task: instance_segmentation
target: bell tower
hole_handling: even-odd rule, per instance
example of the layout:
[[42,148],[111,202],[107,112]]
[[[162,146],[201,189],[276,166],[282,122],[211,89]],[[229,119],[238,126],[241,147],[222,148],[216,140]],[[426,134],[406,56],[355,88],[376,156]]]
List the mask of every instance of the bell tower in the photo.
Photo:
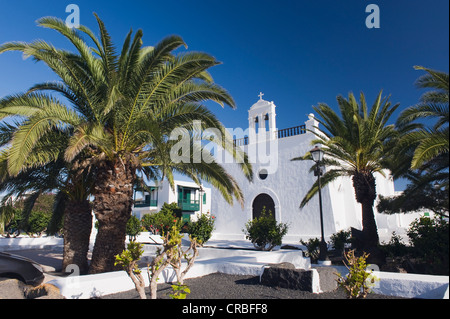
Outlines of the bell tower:
[[[249,129],[258,134],[266,134],[266,140],[272,140],[277,138],[276,135],[277,128],[276,127],[276,115],[275,110],[276,106],[273,102],[269,102],[262,99],[264,94],[260,92],[258,102],[253,105],[248,112],[249,112]],[[251,140],[248,142],[252,143],[255,142]]]

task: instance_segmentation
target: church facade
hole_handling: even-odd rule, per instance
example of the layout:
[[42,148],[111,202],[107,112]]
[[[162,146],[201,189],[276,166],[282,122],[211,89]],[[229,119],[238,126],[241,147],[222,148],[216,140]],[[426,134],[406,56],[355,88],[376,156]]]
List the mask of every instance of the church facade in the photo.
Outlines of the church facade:
[[[245,201],[243,208],[238,202],[231,206],[224,200],[219,192],[213,188],[212,193],[211,213],[216,216],[214,239],[245,239],[243,232],[246,222],[260,215],[262,207],[271,212],[277,221],[289,224],[289,232],[284,238],[284,242],[297,242],[301,239],[320,238],[320,217],[318,196],[313,197],[305,207],[300,210],[300,203],[317,178],[310,171],[313,161],[290,161],[296,157],[303,156],[314,147],[311,143],[315,136],[311,131],[317,130],[319,124],[312,113],[303,124],[296,127],[279,130],[276,125],[276,105],[272,102],[262,100],[262,93],[259,100],[249,110],[249,125],[248,134],[235,141],[235,147],[241,147],[248,155],[253,166],[254,178],[251,183],[246,179],[236,163],[223,164],[229,174],[236,179],[243,192]],[[322,188],[322,196],[325,237],[328,241],[329,236],[341,230],[347,230],[351,227],[362,229],[361,207],[356,201],[351,178],[342,177]],[[417,214],[408,214],[386,215],[377,213],[374,207],[380,240],[388,241],[393,231],[399,234],[403,234]],[[377,195],[395,196],[394,184],[391,177],[386,178],[377,173],[376,178]]]

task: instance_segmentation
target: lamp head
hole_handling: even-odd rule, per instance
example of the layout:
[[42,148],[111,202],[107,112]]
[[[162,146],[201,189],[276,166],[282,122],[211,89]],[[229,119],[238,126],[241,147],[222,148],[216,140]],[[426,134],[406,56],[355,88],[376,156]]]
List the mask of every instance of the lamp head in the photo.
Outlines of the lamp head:
[[311,150],[310,151],[311,155],[313,159],[313,161],[317,163],[322,161],[323,159],[324,152],[318,146],[314,146],[316,147]]

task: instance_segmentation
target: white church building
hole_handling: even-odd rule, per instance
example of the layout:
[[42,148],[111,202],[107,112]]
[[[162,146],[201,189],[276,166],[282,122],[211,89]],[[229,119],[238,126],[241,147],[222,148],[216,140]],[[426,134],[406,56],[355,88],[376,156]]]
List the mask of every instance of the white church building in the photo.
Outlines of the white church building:
[[[260,99],[249,110],[249,128],[246,135],[235,141],[236,147],[240,147],[248,154],[253,167],[254,177],[252,183],[247,180],[236,163],[223,164],[229,174],[236,179],[243,192],[245,201],[243,208],[238,202],[231,206],[226,202],[218,191],[212,188],[211,214],[216,216],[214,239],[245,239],[243,231],[246,223],[260,213],[262,206],[266,206],[266,211],[270,210],[278,222],[288,223],[289,231],[282,241],[287,242],[298,243],[300,239],[320,238],[320,217],[318,196],[313,197],[305,207],[300,210],[300,203],[317,178],[310,171],[313,161],[290,161],[296,157],[303,156],[315,146],[310,143],[316,136],[308,130],[317,130],[319,124],[312,113],[303,125],[285,129],[278,129],[276,125],[276,106],[274,102],[264,101],[260,93]],[[325,238],[329,241],[329,236],[341,230],[348,230],[352,227],[362,229],[361,207],[356,201],[351,178],[342,177],[322,188],[322,196]],[[408,214],[386,215],[377,213],[374,206],[380,241],[389,241],[394,230],[397,234],[403,234],[418,214]],[[377,173],[376,178],[377,195],[390,196],[395,195],[394,184],[391,177],[385,178]]]

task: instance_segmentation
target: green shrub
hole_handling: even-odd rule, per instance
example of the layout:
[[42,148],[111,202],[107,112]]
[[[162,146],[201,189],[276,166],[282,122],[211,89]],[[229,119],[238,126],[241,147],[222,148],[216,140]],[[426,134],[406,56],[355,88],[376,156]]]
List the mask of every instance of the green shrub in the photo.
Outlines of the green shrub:
[[335,250],[338,251],[344,252],[345,246],[347,244],[351,242],[351,231],[346,231],[342,230],[334,234],[333,233],[330,237],[331,242]]
[[180,219],[182,218],[182,210],[178,205],[176,202],[175,202],[168,204],[169,203],[164,203],[162,207],[160,212],[163,212],[167,214],[171,214],[177,218]]
[[27,221],[22,211],[15,209],[14,215],[8,223],[5,228],[7,234],[16,236],[20,235],[21,231],[26,232],[30,237],[35,235],[39,236],[46,231],[48,226],[51,219],[51,215],[47,213],[40,211],[31,211]]
[[129,237],[130,242],[131,241],[135,241],[137,236],[139,235],[142,229],[141,222],[136,216],[132,215],[127,222],[126,227],[126,233]]
[[393,231],[392,234],[390,241],[388,243],[384,243],[380,246],[383,251],[385,252],[388,257],[394,258],[399,257],[403,257],[408,254],[409,251],[407,246],[403,243],[402,238],[394,232]]
[[24,230],[31,236],[35,234],[39,236],[46,230],[50,221],[51,217],[50,215],[40,211],[32,211],[29,218]]
[[21,226],[23,223],[23,219],[21,211],[17,209],[12,209],[14,210],[12,218],[6,223],[5,230],[8,236],[15,236],[13,237],[20,235],[22,229]]
[[153,215],[155,214],[146,214],[141,218],[141,222],[142,228],[143,226],[146,231],[152,232],[152,228],[154,223],[154,219]]
[[443,219],[437,217],[433,219],[427,217],[423,217],[414,221],[407,232],[412,248],[412,252],[415,257],[422,259],[425,263],[429,265],[431,271],[436,274],[448,274],[449,268],[449,223]]
[[282,244],[282,239],[286,234],[288,230],[288,225],[284,223],[277,223],[275,219],[272,216],[270,212],[267,214],[264,207],[259,218],[256,218],[247,222],[243,231],[245,234],[247,239],[251,241],[255,247],[259,250],[272,250],[276,246]]
[[208,214],[203,214],[194,222],[188,222],[188,233],[191,238],[195,238],[200,246],[202,246],[211,238],[212,232],[214,229],[215,217]]
[[163,206],[159,212],[154,214],[148,214],[143,217],[141,221],[142,226],[147,230],[151,232],[156,235],[162,235],[166,232],[170,230],[174,225],[178,223],[178,213],[179,209],[176,203],[168,204],[164,202]]

